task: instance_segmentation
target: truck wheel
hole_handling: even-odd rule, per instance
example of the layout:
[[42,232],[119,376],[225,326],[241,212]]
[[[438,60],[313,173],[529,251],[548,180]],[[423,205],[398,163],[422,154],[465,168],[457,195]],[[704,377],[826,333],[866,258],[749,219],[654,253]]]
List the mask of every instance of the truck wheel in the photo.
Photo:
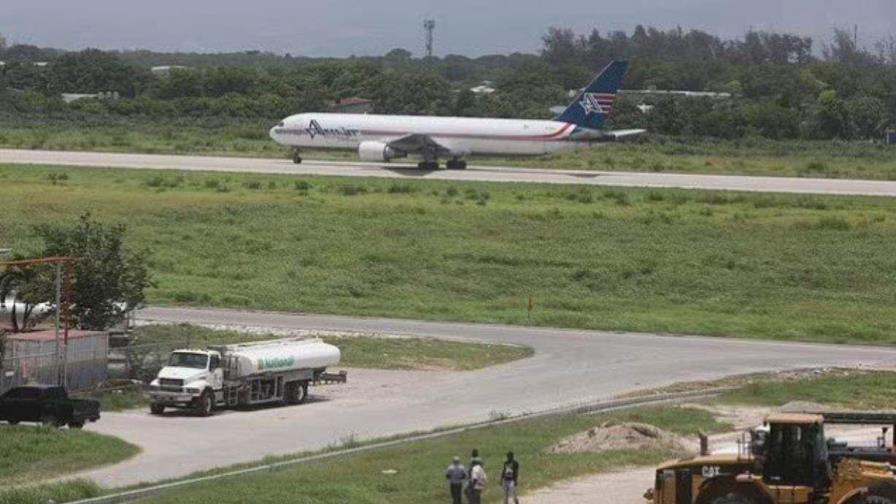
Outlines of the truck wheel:
[[82,429],[85,425],[83,421],[79,421],[81,422],[70,422],[67,426],[71,429]]
[[41,424],[45,426],[60,427],[62,424],[58,420],[53,414],[48,413],[41,416]]
[[207,417],[211,415],[213,403],[211,394],[206,390],[196,401],[194,408],[195,408],[195,412],[198,416]]
[[732,493],[728,493],[728,494],[717,497],[711,501],[711,504],[754,504],[754,501],[748,497],[743,495]]
[[305,402],[307,398],[308,385],[304,382],[295,382],[287,385],[287,404],[301,404]]
[[165,406],[161,404],[155,403],[151,403],[150,406],[150,413],[154,415],[161,415],[163,414],[165,410]]

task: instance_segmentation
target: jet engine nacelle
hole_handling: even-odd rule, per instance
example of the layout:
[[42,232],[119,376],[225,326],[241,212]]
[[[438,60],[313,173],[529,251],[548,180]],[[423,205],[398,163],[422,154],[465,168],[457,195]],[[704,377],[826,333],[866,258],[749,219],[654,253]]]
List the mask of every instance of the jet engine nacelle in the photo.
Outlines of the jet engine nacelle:
[[396,151],[384,143],[375,141],[365,141],[360,143],[359,148],[359,156],[362,161],[376,162],[389,161],[395,158],[406,157],[406,153]]

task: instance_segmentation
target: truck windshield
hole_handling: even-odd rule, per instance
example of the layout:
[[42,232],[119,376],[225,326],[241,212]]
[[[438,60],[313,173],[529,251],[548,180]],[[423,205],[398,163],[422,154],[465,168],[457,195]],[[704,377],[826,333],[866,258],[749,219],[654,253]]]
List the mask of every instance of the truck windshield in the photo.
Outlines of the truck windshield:
[[169,359],[169,366],[176,367],[181,367],[201,369],[207,368],[208,356],[203,354],[189,353],[172,353]]

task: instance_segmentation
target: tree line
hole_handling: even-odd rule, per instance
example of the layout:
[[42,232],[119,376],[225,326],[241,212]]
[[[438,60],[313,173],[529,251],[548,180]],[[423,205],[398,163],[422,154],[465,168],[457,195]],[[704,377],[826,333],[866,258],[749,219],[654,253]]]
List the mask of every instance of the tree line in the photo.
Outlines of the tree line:
[[[631,33],[619,31],[581,35],[564,28],[551,28],[544,36],[541,54],[492,55],[475,58],[453,55],[435,58],[415,58],[406,50],[396,49],[380,57],[306,58],[252,51],[216,54],[167,54],[144,51],[63,51],[19,45],[0,47],[0,90],[0,112],[74,117],[114,115],[141,118],[189,117],[276,118],[301,111],[325,110],[331,101],[356,95],[375,101],[375,112],[471,116],[550,118],[549,107],[568,102],[568,91],[586,83],[600,67],[612,59],[626,59],[632,62],[626,88],[730,92],[731,99],[688,98],[671,96],[622,96],[612,120],[615,127],[643,127],[660,134],[739,138],[757,135],[773,139],[877,139],[896,122],[896,39],[883,40],[870,49],[858,46],[850,33],[836,29],[831,42],[818,47],[811,38],[791,34],[750,31],[740,38],[727,40],[698,30],[662,30],[638,25]],[[117,92],[120,100],[82,100],[63,105],[59,93]],[[486,80],[493,82],[494,94],[474,94],[469,88]],[[164,74],[153,74],[152,65],[184,65]]]

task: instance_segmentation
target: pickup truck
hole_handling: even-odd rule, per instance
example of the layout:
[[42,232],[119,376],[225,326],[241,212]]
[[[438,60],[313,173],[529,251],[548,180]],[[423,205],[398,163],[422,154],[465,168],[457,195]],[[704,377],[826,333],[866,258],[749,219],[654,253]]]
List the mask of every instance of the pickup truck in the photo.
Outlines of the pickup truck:
[[14,425],[20,422],[39,422],[45,425],[60,427],[67,424],[70,428],[79,429],[83,427],[87,421],[94,422],[100,418],[100,405],[98,401],[70,399],[65,388],[60,386],[37,385],[12,388],[0,397],[0,420],[4,420]]

